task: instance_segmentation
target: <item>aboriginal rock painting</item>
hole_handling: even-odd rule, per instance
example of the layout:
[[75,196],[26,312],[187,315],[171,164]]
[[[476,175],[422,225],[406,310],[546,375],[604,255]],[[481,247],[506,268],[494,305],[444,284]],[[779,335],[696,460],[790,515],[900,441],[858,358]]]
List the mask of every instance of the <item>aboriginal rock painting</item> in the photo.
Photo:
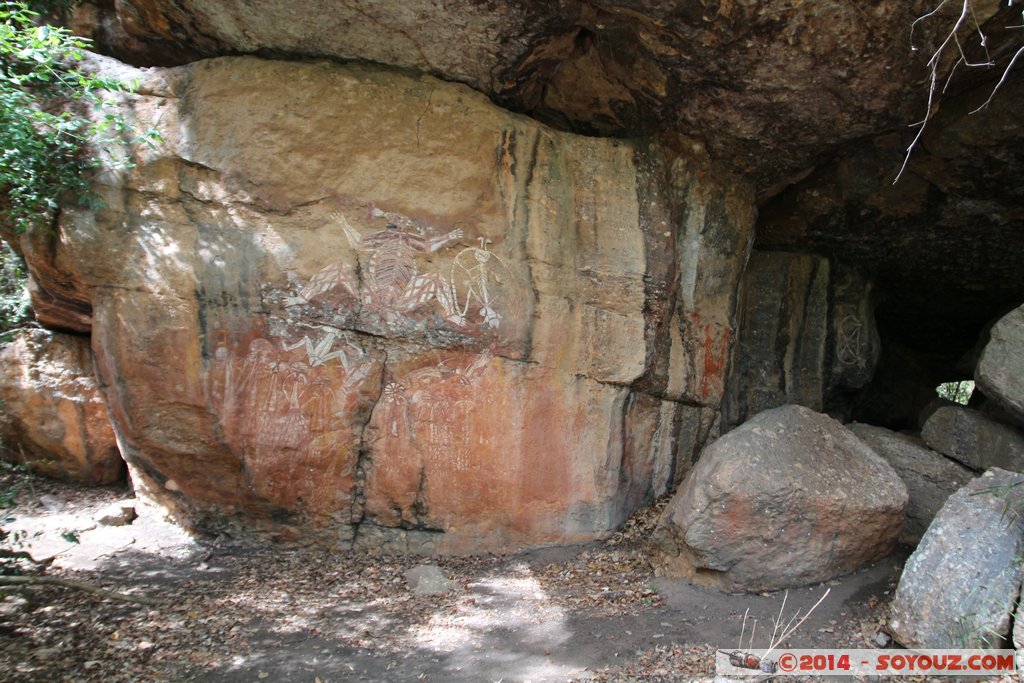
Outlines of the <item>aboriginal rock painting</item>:
[[488,352],[478,354],[457,354],[430,365],[403,374],[400,381],[393,378],[385,384],[381,397],[379,427],[385,440],[395,440],[416,446],[427,455],[442,455],[446,459],[454,459],[450,464],[455,470],[464,470],[470,466],[465,456],[470,450],[474,436],[472,425],[478,398],[474,385],[489,369],[494,359]]
[[251,488],[269,500],[293,508],[300,497],[302,506],[321,512],[337,510],[354,490],[361,428],[375,402],[383,421],[385,438],[412,438],[427,453],[449,456],[455,468],[466,468],[468,448],[456,447],[474,438],[469,432],[476,401],[472,385],[494,359],[490,350],[442,354],[396,379],[384,372],[384,354],[362,334],[378,322],[388,330],[426,320],[494,347],[522,316],[523,289],[505,260],[490,250],[491,241],[478,237],[467,246],[464,230],[431,231],[409,217],[371,207],[366,216],[371,229],[360,233],[341,212],[330,217],[358,258],[331,262],[304,281],[291,275],[291,290],[265,289],[263,301],[270,313],[256,320],[220,320],[207,341],[211,356],[208,372],[209,401],[220,418],[223,440],[241,455]]
[[504,367],[503,361],[487,352],[439,351],[398,360],[385,373],[383,392],[374,410],[363,442],[371,455],[365,470],[366,515],[377,523],[387,525],[410,524],[427,528],[448,528],[450,524],[471,523],[469,518],[493,513],[482,509],[500,510],[505,508],[500,496],[510,495],[510,486],[523,473],[517,442],[524,434],[522,409],[528,404],[517,382],[517,370]]
[[863,341],[863,322],[858,316],[848,315],[839,322],[837,334],[836,354],[840,363],[845,366],[856,366],[862,369],[867,365],[862,351]]
[[729,357],[729,349],[730,331],[728,327],[713,321],[707,321],[697,312],[691,312],[689,318],[689,333],[696,342],[694,355],[699,379],[698,396],[701,401],[715,400],[722,395],[724,390],[725,374]]
[[379,384],[380,365],[339,330],[318,326],[300,327],[298,331],[253,338],[247,343],[221,345],[214,351],[210,372],[210,399],[221,420],[222,438],[243,456],[251,487],[270,500],[292,506],[295,500],[280,500],[280,492],[303,498],[303,504],[315,511],[331,510],[350,487],[355,457],[353,423],[361,403],[361,388],[368,383],[371,391]]
[[[480,236],[471,247],[461,243],[466,236],[462,228],[431,235],[419,222],[400,214],[385,212],[371,205],[368,215],[370,220],[384,219],[385,227],[364,235],[354,228],[341,212],[332,214],[332,219],[341,229],[349,246],[359,255],[359,273],[348,263],[339,260],[323,267],[304,283],[295,282],[295,295],[285,298],[286,307],[319,306],[358,307],[361,312],[377,317],[390,327],[401,325],[415,312],[434,311],[448,325],[464,333],[496,337],[509,329],[509,322],[522,316],[522,289],[507,262],[489,249],[490,240]],[[422,272],[416,260],[442,251],[449,252],[451,263],[439,272]]]

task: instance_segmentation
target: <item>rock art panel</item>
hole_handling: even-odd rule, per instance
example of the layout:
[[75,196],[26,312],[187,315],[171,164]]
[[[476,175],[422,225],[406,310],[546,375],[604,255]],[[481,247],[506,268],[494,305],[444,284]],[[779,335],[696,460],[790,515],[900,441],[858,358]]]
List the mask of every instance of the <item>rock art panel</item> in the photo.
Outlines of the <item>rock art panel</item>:
[[[138,162],[129,172],[102,176],[105,207],[94,211],[70,207],[62,213],[58,257],[91,299],[93,346],[118,437],[140,486],[199,528],[233,533],[256,530],[287,540],[434,552],[475,552],[596,538],[613,530],[630,512],[677,482],[712,428],[731,354],[736,283],[747,257],[754,215],[752,190],[739,180],[716,184],[717,172],[701,152],[685,158],[657,145],[565,135],[499,109],[467,88],[375,68],[237,58],[141,72],[100,60],[102,67],[139,78],[139,92],[124,99],[135,117],[161,130],[162,147],[132,150]],[[42,238],[30,234],[22,242],[28,259],[43,257]]]
[[736,367],[723,409],[723,422],[729,429],[761,411],[791,402],[844,418],[851,411],[854,396],[871,381],[880,353],[880,344],[873,314],[872,283],[858,272],[824,258],[805,254],[754,251],[742,282],[740,304],[740,338],[737,345]]
[[91,485],[111,484],[125,477],[125,468],[95,376],[92,356],[87,338],[38,330],[23,330],[0,349],[0,435],[4,459],[17,464],[28,464],[34,471]]
[[289,341],[288,337],[255,337],[248,345],[228,343],[215,349],[208,376],[210,404],[218,417],[223,441],[243,458],[245,478],[254,494],[286,509],[297,509],[314,518],[346,510],[354,495],[359,436],[351,421],[376,396],[382,360],[347,341],[336,329],[328,328],[321,330],[298,330],[302,337]]
[[[468,553],[486,547],[577,541],[592,537],[594,528],[611,529],[619,523],[623,509],[608,503],[621,496],[620,487],[642,486],[642,472],[623,484],[620,480],[620,461],[608,457],[622,451],[621,404],[629,390],[581,378],[571,381],[551,376],[550,371],[482,354],[441,353],[437,358],[418,356],[389,366],[384,392],[366,431],[365,491],[367,520],[376,525],[448,531],[434,543],[437,552]],[[604,457],[586,457],[599,452]]]

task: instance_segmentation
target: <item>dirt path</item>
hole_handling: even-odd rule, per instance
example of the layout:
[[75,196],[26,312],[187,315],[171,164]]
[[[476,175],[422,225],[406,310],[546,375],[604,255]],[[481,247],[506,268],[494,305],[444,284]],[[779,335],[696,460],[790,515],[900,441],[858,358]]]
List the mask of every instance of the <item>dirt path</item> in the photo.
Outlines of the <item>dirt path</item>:
[[[424,558],[338,554],[197,542],[147,511],[130,526],[108,527],[92,522],[98,509],[129,492],[81,489],[35,480],[35,492],[24,491],[12,515],[33,554],[55,556],[52,573],[158,598],[159,608],[108,601],[83,593],[42,586],[0,602],[0,681],[344,681],[672,681],[713,678],[715,648],[737,646],[744,611],[764,625],[778,612],[783,595],[732,595],[703,590],[685,582],[654,578],[641,548],[655,515],[651,509],[638,514],[622,533],[599,545],[538,550],[514,556],[435,560],[456,589],[441,595],[415,597],[404,576]],[[833,591],[791,641],[793,647],[871,647],[903,558],[893,557],[829,585]],[[826,585],[790,591],[786,613],[810,607],[826,589]]]

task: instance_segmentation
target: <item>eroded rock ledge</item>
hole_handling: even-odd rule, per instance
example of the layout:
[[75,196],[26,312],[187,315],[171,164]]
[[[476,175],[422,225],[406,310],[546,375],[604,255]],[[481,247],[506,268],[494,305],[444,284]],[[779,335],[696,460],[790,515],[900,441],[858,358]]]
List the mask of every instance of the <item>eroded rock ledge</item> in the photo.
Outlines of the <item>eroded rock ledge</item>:
[[[247,54],[368,61],[410,69],[468,85],[506,107],[569,130],[615,136],[678,130],[701,140],[722,163],[752,179],[760,196],[770,196],[815,165],[837,146],[888,130],[900,130],[923,115],[928,58],[956,20],[959,5],[952,4],[915,26],[911,51],[911,25],[938,3],[887,0],[859,5],[842,0],[780,0],[770,3],[701,0],[602,2],[515,0],[509,2],[418,0],[383,2],[363,0],[284,0],[200,2],[196,0],[122,0],[85,7],[76,24],[96,37],[99,49],[134,64],[170,66],[218,55]],[[973,3],[974,16],[990,37],[988,52],[973,61],[994,58],[1005,64],[1016,49],[1016,39],[1004,27],[1018,22],[1015,9],[995,0]],[[968,51],[976,42],[965,35]]]

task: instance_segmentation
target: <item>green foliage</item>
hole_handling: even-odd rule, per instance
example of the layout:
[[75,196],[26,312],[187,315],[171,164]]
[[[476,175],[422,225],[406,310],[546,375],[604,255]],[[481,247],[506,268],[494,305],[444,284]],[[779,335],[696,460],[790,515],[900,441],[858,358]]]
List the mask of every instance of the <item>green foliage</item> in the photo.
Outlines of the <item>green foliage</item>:
[[[38,23],[41,17],[23,1],[2,0],[0,4],[0,164],[0,222],[21,233],[37,222],[48,220],[57,208],[59,198],[68,193],[77,200],[92,201],[88,171],[99,165],[97,150],[111,150],[127,133],[129,127],[123,117],[111,112],[103,93],[131,90],[128,84],[87,73],[77,68],[90,44],[87,39],[75,36],[67,29]],[[93,121],[84,114],[89,108],[106,113]],[[158,135],[150,131],[149,139],[158,139]]]
[[26,272],[20,256],[5,242],[0,239],[0,343],[8,341],[9,331],[17,327],[27,320],[29,311],[29,299],[26,287]]
[[[23,484],[23,480],[18,479],[8,476],[0,476],[0,511],[14,506],[18,494]],[[27,470],[23,466],[15,465],[4,461],[0,461],[0,475],[9,475],[18,472],[23,472]]]
[[962,405],[967,405],[974,390],[975,384],[973,380],[961,380],[963,381],[951,382],[942,384],[937,387],[936,392],[939,397],[956,402]]
[[[28,476],[28,468],[22,465],[17,465],[4,461],[0,461],[0,547],[19,544],[23,539],[20,531],[12,534],[2,527],[14,521],[8,510],[16,504],[18,495],[27,479],[19,474]],[[0,564],[0,574],[9,573],[4,571]]]
[[1024,482],[1017,481],[1000,486],[993,486],[982,489],[971,494],[972,496],[983,495],[993,495],[1002,501],[1001,517],[1008,524],[1015,523],[1024,511],[1024,490],[1022,486]]

